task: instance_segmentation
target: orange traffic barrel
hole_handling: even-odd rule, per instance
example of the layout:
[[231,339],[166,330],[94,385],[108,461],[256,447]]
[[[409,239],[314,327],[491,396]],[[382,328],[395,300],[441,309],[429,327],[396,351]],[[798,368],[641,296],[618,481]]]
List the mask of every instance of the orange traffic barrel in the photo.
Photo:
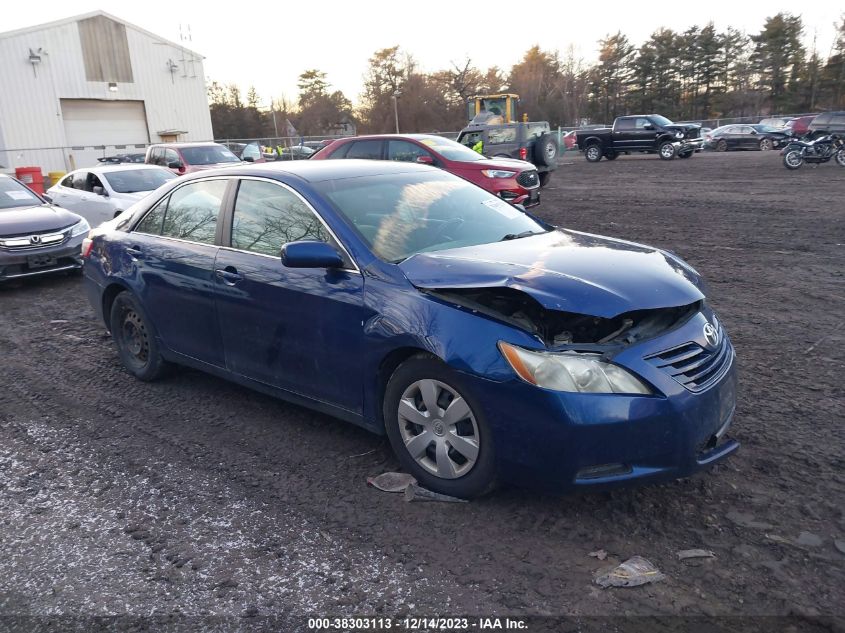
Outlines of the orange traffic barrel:
[[29,187],[38,194],[44,194],[44,178],[40,167],[17,167],[15,170],[15,174],[16,178]]

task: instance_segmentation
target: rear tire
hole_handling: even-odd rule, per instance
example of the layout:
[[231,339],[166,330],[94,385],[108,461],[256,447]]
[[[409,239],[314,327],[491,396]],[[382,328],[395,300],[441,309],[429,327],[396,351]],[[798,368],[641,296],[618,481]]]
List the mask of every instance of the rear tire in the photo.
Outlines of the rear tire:
[[662,160],[673,160],[676,155],[676,149],[672,141],[666,141],[661,143],[658,149],[658,154]]
[[783,159],[783,163],[786,168],[792,170],[796,170],[803,166],[804,160],[799,150],[791,150],[784,155]]
[[589,145],[585,150],[585,157],[588,162],[599,162],[602,157],[602,153],[601,148],[597,145]]
[[161,356],[154,328],[135,297],[128,291],[123,291],[117,295],[113,302],[110,314],[110,329],[123,365],[133,376],[143,381],[152,381],[160,377],[166,369],[167,364]]
[[461,498],[478,497],[492,490],[495,484],[495,460],[492,434],[479,403],[467,387],[463,377],[440,360],[427,355],[419,355],[411,358],[398,367],[389,380],[383,402],[383,413],[387,435],[394,451],[402,465],[424,487],[432,491]]
[[834,158],[835,162],[840,166],[845,167],[845,149],[841,149],[836,152]]

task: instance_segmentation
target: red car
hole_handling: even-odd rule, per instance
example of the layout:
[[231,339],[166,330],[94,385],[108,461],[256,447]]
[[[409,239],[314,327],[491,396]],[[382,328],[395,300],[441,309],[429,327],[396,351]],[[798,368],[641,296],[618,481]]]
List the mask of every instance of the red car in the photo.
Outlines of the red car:
[[785,128],[791,132],[794,137],[801,137],[808,133],[808,128],[810,123],[817,115],[813,114],[799,117],[791,120],[786,123]]
[[373,135],[340,139],[313,155],[310,160],[339,159],[370,159],[412,162],[433,165],[467,180],[513,204],[520,204],[527,208],[538,205],[540,201],[538,172],[532,164],[524,161],[506,158],[488,159],[469,148],[454,141],[434,135],[410,134],[406,135]]

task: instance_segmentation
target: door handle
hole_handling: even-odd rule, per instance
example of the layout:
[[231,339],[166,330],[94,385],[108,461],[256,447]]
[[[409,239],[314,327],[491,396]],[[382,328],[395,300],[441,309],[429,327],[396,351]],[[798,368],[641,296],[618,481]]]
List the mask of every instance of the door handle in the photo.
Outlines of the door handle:
[[83,197],[82,195],[81,200],[86,201],[88,200],[88,197],[84,196]]
[[216,276],[228,285],[234,285],[243,278],[242,274],[238,273],[237,269],[231,266],[228,266],[222,269],[215,269]]

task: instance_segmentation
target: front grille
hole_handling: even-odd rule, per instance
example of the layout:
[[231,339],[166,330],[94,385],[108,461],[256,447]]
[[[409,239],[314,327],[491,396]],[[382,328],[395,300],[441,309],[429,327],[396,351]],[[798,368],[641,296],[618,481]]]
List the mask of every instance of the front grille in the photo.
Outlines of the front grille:
[[730,365],[733,354],[732,347],[720,324],[716,323],[720,343],[712,350],[708,350],[696,343],[690,342],[645,358],[648,361],[667,374],[686,388],[694,392],[700,392],[711,386],[721,378]]
[[700,132],[700,128],[695,128],[687,130],[685,135],[687,139],[694,139],[699,138]]
[[517,183],[524,188],[536,188],[539,184],[539,178],[537,170],[530,170],[520,173],[517,177]]
[[0,248],[10,251],[19,251],[60,245],[66,241],[71,233],[68,229],[64,231],[55,231],[25,235],[6,237],[0,237]]

